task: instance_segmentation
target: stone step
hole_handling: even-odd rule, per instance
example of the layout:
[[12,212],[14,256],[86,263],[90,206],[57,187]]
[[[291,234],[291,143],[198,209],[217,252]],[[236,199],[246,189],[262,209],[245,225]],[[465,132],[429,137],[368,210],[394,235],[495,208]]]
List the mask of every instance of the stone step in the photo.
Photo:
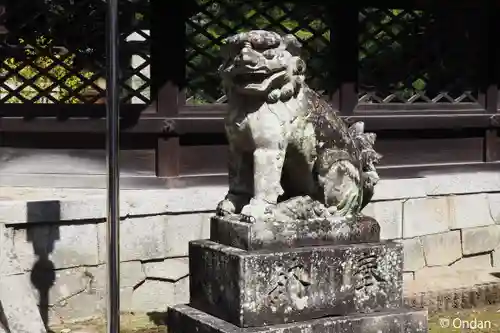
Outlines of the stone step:
[[210,315],[187,305],[178,305],[169,309],[168,317],[169,329],[169,333],[259,333],[305,332],[326,333],[334,332],[340,333],[428,333],[428,323],[427,312],[423,310],[418,311],[401,308],[379,313],[336,317],[326,317],[314,320],[263,327],[241,328],[216,317]]
[[241,327],[251,327],[285,323],[333,315],[345,315],[350,313],[375,311],[400,307],[403,303],[402,280],[402,244],[393,242],[328,246],[307,247],[274,251],[265,250],[255,251],[246,251],[207,240],[191,241],[189,250],[190,258],[190,305]]

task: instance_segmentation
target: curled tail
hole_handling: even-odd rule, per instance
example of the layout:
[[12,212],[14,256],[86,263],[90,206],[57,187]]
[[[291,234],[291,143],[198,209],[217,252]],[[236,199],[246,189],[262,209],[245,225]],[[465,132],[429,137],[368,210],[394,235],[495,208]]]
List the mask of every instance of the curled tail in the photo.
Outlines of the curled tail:
[[333,145],[325,149],[321,149],[316,164],[316,170],[318,174],[318,182],[323,192],[324,201],[326,206],[330,207],[335,206],[339,215],[357,214],[365,207],[372,197],[374,192],[374,187],[380,179],[374,166],[378,163],[382,156],[376,152],[373,148],[376,137],[375,133],[364,133],[364,125],[361,121],[352,125],[349,129],[349,135],[358,151],[358,157],[357,161],[353,161],[352,155],[348,152]]

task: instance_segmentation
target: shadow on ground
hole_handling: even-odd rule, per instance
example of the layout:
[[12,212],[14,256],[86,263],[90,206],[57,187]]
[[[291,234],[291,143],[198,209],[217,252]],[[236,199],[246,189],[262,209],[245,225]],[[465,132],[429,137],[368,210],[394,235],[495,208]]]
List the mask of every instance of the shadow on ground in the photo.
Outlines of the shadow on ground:
[[166,326],[167,324],[167,312],[148,312],[147,315],[148,316],[150,321],[156,325],[159,326]]

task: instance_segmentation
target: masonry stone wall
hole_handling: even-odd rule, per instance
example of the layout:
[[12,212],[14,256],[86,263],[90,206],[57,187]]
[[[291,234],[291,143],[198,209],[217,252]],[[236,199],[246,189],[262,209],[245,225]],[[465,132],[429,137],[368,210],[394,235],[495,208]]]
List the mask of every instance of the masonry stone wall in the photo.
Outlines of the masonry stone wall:
[[[52,200],[0,200],[0,222],[2,242],[2,260],[9,260],[11,265],[0,265],[1,278],[25,278],[31,280],[32,290],[39,301],[41,311],[53,323],[90,317],[104,313],[106,276],[106,211],[104,195],[83,196]],[[393,239],[403,242],[405,251],[405,278],[412,280],[426,271],[451,267],[466,269],[500,267],[500,173],[478,173],[428,176],[416,179],[383,180],[378,187],[373,201],[364,212],[375,217],[381,224],[382,239]],[[121,272],[121,310],[135,312],[164,311],[168,305],[187,302],[189,293],[188,276],[188,244],[190,240],[207,238],[209,234],[209,219],[218,200],[224,196],[226,187],[200,187],[185,189],[163,190],[124,191],[121,196],[120,213],[122,217],[120,236]]]
[[[30,201],[0,201],[0,225],[2,229],[2,253],[1,278],[25,278],[31,280],[32,291],[38,299],[41,313],[47,315],[51,324],[105,314],[106,268],[106,248],[105,197],[100,195],[70,199]],[[224,195],[225,188],[195,188],[190,190],[152,191],[127,191],[121,200],[120,255],[121,310],[131,312],[164,311],[168,305],[187,302],[189,293],[188,278],[188,241],[209,238],[209,220],[213,208],[212,201]],[[207,203],[207,196],[215,198]],[[4,265],[6,260],[10,261],[10,265]]]
[[397,180],[388,180],[382,183],[373,201],[365,208],[364,213],[374,216],[381,224],[381,237],[385,239],[398,240],[404,244],[405,258],[405,280],[417,280],[433,272],[440,273],[450,269],[461,270],[492,269],[500,267],[500,173],[486,172],[482,173],[442,175],[429,176],[417,179]]

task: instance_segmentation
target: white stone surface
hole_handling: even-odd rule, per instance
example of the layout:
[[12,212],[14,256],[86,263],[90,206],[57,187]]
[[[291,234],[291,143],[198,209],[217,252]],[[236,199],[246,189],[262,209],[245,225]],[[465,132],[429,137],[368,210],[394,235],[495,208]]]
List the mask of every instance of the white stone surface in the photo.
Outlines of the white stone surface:
[[450,204],[450,227],[454,229],[471,228],[475,227],[491,225],[495,223],[489,211],[489,204],[487,194],[481,193],[482,194],[461,195],[448,197]]
[[438,291],[462,288],[469,288],[473,285],[487,283],[499,283],[499,278],[491,274],[495,270],[491,269],[472,269],[465,270],[448,266],[442,266],[436,267],[425,268],[415,273],[415,281],[411,281],[406,285],[404,286],[407,293],[418,293],[428,291]]
[[455,173],[448,174],[432,175],[426,175],[427,195],[437,195],[460,194],[472,193],[491,192],[498,192],[500,189],[500,173],[495,171],[488,172]]
[[[0,200],[5,201],[20,200],[24,201],[57,200],[73,198],[79,199],[83,197],[97,195],[102,196],[106,195],[106,189],[89,189],[67,188],[55,188],[33,187],[16,187],[2,186],[0,189]],[[126,192],[130,190],[122,190]]]
[[0,223],[24,223],[28,220],[27,215],[27,205],[25,201],[0,201]]
[[175,282],[189,275],[189,258],[171,258],[165,260],[161,262],[154,262],[144,263],[144,270],[145,274],[148,278],[168,280],[172,282]]
[[[145,276],[142,270],[142,267],[137,266],[137,262],[125,262],[120,264],[120,306],[122,311],[133,311],[132,302],[132,296],[134,288],[138,286],[145,281]],[[97,267],[92,267],[87,269],[93,278],[92,291],[91,293],[103,298],[106,298],[107,282],[107,274],[106,265],[100,265]],[[147,312],[145,308],[142,312]]]
[[[27,219],[26,201],[32,201],[42,207],[41,201],[54,207],[58,202],[62,209],[61,216],[71,219],[105,218],[106,196],[105,190],[97,189],[65,189],[14,187],[0,187],[0,222],[11,223],[25,223]],[[382,179],[376,187],[373,201],[418,198],[439,195],[476,193],[485,192],[500,192],[500,176],[498,172],[480,172],[476,173],[461,173],[441,175],[429,175],[420,178],[400,179]],[[227,186],[199,186],[190,188],[155,190],[122,190],[121,195],[121,216],[131,215],[172,213],[203,211],[213,211],[218,202],[227,193]],[[498,198],[499,193],[490,195]]]
[[0,223],[0,277],[13,275],[25,273],[20,263],[16,252],[14,248],[14,232],[12,228],[8,228],[4,225]]
[[51,261],[56,269],[68,268],[72,267],[98,265],[98,260],[97,225],[93,224],[62,225],[60,226],[54,224],[42,226],[38,225],[24,229],[17,229],[14,234],[14,248],[18,257],[21,267],[25,270],[30,270],[39,258],[46,258]]
[[183,257],[188,256],[188,245],[191,240],[206,239],[210,238],[210,216],[213,214],[190,214],[188,215],[178,215],[170,216],[166,229],[165,245],[166,247],[166,257]]
[[[146,217],[136,217],[127,219],[122,221],[120,227],[120,260],[125,261],[163,259],[169,257],[182,257],[188,255],[188,243],[192,240],[209,238],[210,225],[209,214],[181,214],[177,215],[162,215]],[[99,250],[100,263],[106,262],[106,224],[102,223],[98,226]]]
[[176,304],[175,289],[175,284],[166,282],[154,280],[147,280],[135,290],[132,295],[131,311],[158,311],[165,312],[170,305]]
[[385,240],[402,238],[403,203],[400,201],[384,201],[382,202],[375,202],[368,204],[363,211],[364,214],[374,217],[381,226],[380,237]]
[[491,256],[489,252],[485,254],[477,255],[476,256],[464,257],[459,260],[451,265],[452,268],[463,270],[486,269],[492,268]]
[[145,280],[146,276],[143,270],[142,263],[139,261],[132,261],[128,262],[120,262],[120,287],[134,287]]
[[56,269],[66,268],[80,266],[90,266],[99,264],[98,251],[97,225],[92,223],[90,224],[66,225],[57,226],[56,224],[52,228],[52,234],[55,240],[54,247],[50,257],[54,264]]
[[403,275],[403,284],[405,284],[409,283],[409,282],[414,280],[414,273],[412,272],[404,272]]
[[132,300],[133,296],[134,288],[130,287],[121,287],[120,290],[120,307],[121,311],[125,311],[123,312],[130,311],[130,312],[134,311]]
[[226,194],[228,190],[226,186],[208,186],[204,187],[194,187],[181,189],[161,190],[137,191],[132,191],[123,199],[127,202],[129,215],[157,214],[170,213],[187,213],[207,211],[214,211],[218,203]]
[[174,298],[175,304],[188,304],[189,302],[189,277],[187,276],[180,280],[175,283],[174,288]]
[[489,212],[491,217],[495,222],[496,224],[500,224],[500,193],[489,193],[488,196]]
[[404,248],[404,271],[413,272],[418,270],[424,267],[425,265],[424,250],[422,242],[419,238],[415,238],[411,239],[407,239],[401,240]]
[[375,188],[375,192],[372,201],[389,200],[398,200],[411,198],[415,198],[426,197],[426,180],[423,178],[411,178],[407,179],[381,179]]
[[[169,216],[153,216],[151,217],[132,218],[121,221],[120,226],[120,260],[126,261],[160,259],[166,257],[166,248],[165,241],[166,235],[165,231]],[[107,259],[106,250],[107,239],[106,238],[106,223],[102,223],[98,225],[99,250],[99,255],[100,263],[105,263]]]
[[106,282],[104,273],[102,276],[94,275],[95,271],[90,268],[82,267],[66,269],[56,272],[56,278],[54,284],[50,289],[49,296],[49,301],[52,309],[58,317],[65,321],[77,319],[87,319],[97,316],[101,316],[105,313],[106,303],[106,295],[105,288],[102,287]]
[[425,267],[415,272],[414,275],[415,280],[420,280],[424,278],[428,278],[432,280],[429,281],[436,280],[441,276],[448,276],[455,273],[456,271],[449,266],[435,266],[431,267]]
[[[89,196],[76,199],[51,200],[29,201],[0,201],[0,222],[9,224],[32,223],[84,220],[102,218],[106,216],[106,203],[103,196],[98,196],[90,197]],[[121,214],[126,215],[128,210],[125,204],[121,209]]]
[[46,331],[30,284],[28,276],[24,275],[13,275],[0,277],[0,300],[5,318],[9,326],[10,333],[46,333]]
[[[120,213],[122,217],[138,215],[154,215],[172,213],[213,212],[218,203],[225,195],[228,187],[222,186],[207,186],[205,187],[193,187],[180,189],[158,190],[131,190],[123,191],[120,202]],[[106,218],[106,195],[97,195],[93,195],[84,195],[78,197],[74,194],[69,197],[60,198],[52,200],[0,200],[0,223],[13,224],[82,220]]]
[[403,238],[413,238],[413,237],[439,233],[447,231],[449,229],[450,219],[448,198],[444,197],[440,197],[436,198],[428,198],[410,199],[403,203]]
[[460,231],[451,231],[443,233],[429,235],[421,237],[424,250],[424,255],[427,266],[445,266],[450,264],[462,257],[462,252],[460,238]]
[[74,321],[76,317],[80,320],[86,320],[98,317],[103,317],[106,312],[105,303],[105,299],[99,298],[98,295],[89,293],[82,293],[68,299],[64,304],[64,306],[59,305],[53,307],[54,312],[64,321]]
[[[76,267],[78,268],[73,268],[55,271],[54,274],[55,279],[52,286],[50,286],[48,299],[49,301],[49,305],[64,307],[69,299],[77,296],[81,294],[87,294],[91,293],[92,284],[95,282],[95,277],[91,274],[88,271],[85,267]],[[41,297],[39,292],[37,292],[39,300]],[[37,289],[35,285],[35,290]]]
[[462,251],[464,255],[469,255],[487,252],[491,251],[500,246],[500,226],[494,225],[492,226],[483,227],[464,229],[462,231]]
[[[131,288],[135,287],[146,279],[146,277],[143,271],[141,261],[133,261],[129,262],[120,262],[120,288]],[[105,291],[106,287],[106,278],[107,274],[106,265],[100,265],[96,267],[91,267],[87,269],[87,270],[93,278],[93,286],[96,290]]]

